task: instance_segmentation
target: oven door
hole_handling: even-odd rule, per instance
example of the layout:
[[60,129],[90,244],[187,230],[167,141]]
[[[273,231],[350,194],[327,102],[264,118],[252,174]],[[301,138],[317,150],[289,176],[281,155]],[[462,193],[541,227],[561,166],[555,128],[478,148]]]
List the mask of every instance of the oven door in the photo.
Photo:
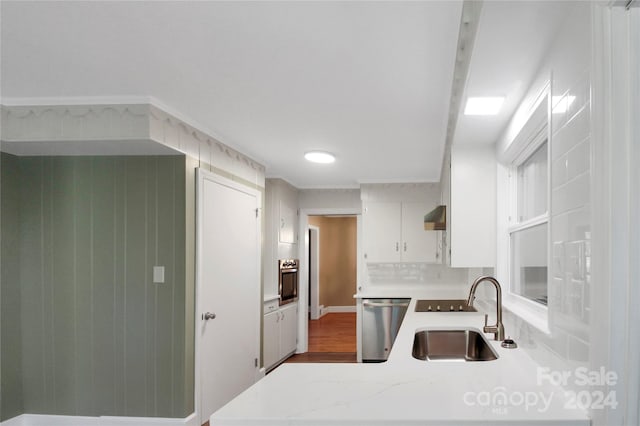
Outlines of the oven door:
[[280,271],[279,287],[280,303],[281,305],[293,302],[297,300],[298,292],[298,268],[292,269],[284,269]]

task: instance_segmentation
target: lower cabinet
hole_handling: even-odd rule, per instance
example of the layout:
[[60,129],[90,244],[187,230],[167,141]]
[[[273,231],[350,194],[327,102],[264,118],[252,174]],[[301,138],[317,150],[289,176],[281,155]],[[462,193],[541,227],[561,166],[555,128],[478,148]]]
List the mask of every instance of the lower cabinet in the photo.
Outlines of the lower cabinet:
[[264,366],[266,370],[271,369],[289,356],[295,352],[297,344],[297,303],[291,303],[275,309],[273,305],[266,304],[263,325],[263,348]]
[[278,310],[264,315],[263,328],[263,356],[265,369],[268,369],[279,361],[280,357],[279,346],[280,326],[279,322],[280,312]]

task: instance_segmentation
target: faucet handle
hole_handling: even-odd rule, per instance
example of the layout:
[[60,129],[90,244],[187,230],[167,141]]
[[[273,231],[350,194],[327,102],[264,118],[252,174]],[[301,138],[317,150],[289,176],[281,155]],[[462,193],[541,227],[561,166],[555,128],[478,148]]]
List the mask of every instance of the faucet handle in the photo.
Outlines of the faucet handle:
[[486,328],[488,324],[488,314],[485,314],[484,317],[484,327]]

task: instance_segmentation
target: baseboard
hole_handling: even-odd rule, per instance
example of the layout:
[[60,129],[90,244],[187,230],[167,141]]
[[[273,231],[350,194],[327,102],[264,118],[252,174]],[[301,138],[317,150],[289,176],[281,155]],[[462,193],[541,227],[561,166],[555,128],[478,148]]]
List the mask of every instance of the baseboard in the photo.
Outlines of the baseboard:
[[316,319],[319,319],[324,315],[326,314],[324,305],[319,305],[318,310],[318,318]]
[[356,311],[356,307],[355,305],[353,306],[329,306],[324,308],[322,314],[323,312],[323,315],[327,313],[355,313]]
[[185,418],[160,418],[138,417],[113,417],[107,416],[95,417],[73,416],[42,415],[24,414],[5,421],[0,423],[0,426],[136,426],[140,425],[151,426],[199,426],[195,413]]

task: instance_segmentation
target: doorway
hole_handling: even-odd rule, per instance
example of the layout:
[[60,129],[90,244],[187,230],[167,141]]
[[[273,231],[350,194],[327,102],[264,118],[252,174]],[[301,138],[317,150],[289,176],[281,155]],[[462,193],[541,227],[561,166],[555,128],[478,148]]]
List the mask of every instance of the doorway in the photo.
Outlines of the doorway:
[[356,362],[356,319],[354,295],[357,291],[357,215],[308,215],[308,269],[309,319],[307,324],[308,344],[308,351],[306,355],[306,362],[341,362]]

